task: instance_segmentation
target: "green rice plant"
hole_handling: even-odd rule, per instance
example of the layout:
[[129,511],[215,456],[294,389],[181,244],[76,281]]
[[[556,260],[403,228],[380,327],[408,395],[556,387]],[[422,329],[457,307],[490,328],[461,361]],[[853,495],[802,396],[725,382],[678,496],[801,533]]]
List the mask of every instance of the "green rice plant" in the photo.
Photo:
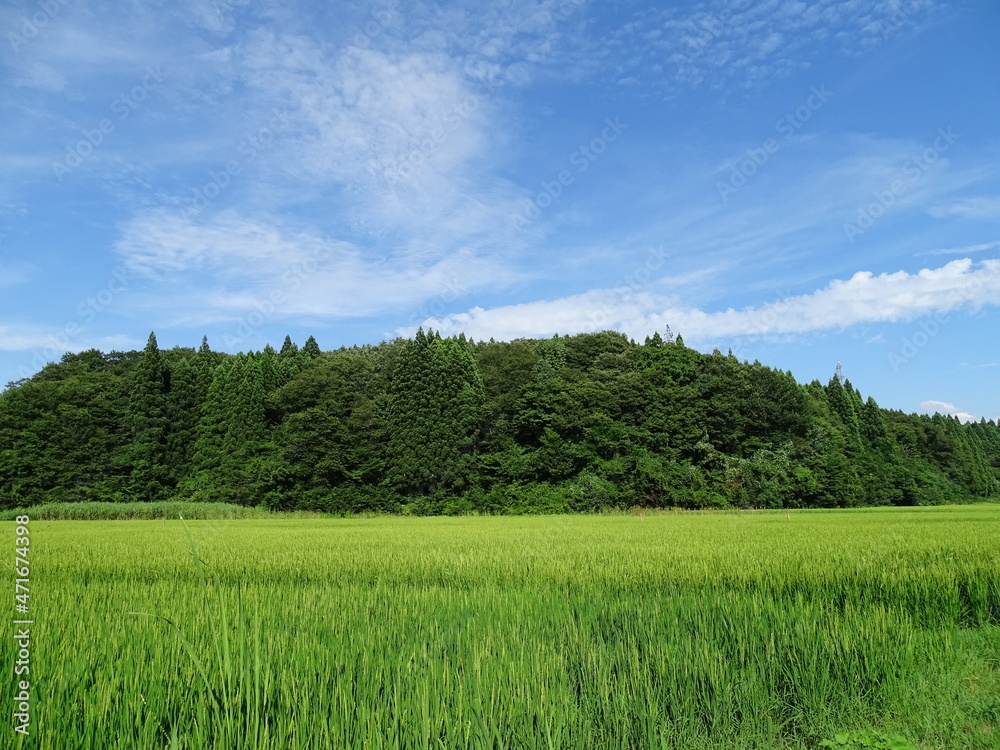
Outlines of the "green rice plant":
[[194,685],[203,687],[208,708],[186,721],[182,714],[171,726],[169,748],[214,746],[255,748],[267,746],[265,728],[261,722],[266,695],[271,681],[271,665],[262,658],[260,614],[254,610],[251,620],[245,616],[241,588],[235,590],[235,617],[231,626],[229,613],[232,603],[222,588],[217,576],[208,567],[202,558],[186,523],[181,520],[204,597],[203,603],[215,625],[210,634],[213,648],[207,657],[202,657],[195,646],[184,634],[180,627],[167,617],[144,612],[129,612],[130,615],[156,618],[168,625],[177,636],[196,671],[199,679]]
[[[207,520],[166,521],[32,522],[33,714],[32,748],[539,748],[608,748],[817,750],[823,740],[863,730],[909,738],[918,749],[1000,747],[1000,507],[964,507],[829,513],[682,514],[530,517]],[[1,639],[0,658],[13,662],[12,642]]]

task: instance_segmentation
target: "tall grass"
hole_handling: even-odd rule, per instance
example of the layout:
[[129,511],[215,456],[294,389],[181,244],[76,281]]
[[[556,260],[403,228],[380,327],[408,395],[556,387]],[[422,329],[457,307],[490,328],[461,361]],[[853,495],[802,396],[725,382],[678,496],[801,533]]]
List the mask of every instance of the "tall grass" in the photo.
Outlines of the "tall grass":
[[0,521],[10,521],[21,515],[29,515],[33,520],[175,520],[179,518],[209,520],[261,519],[282,517],[289,518],[316,518],[322,514],[310,512],[274,513],[262,508],[242,506],[228,503],[211,503],[180,501],[159,501],[155,502],[110,502],[50,503],[29,507],[0,511]]
[[[31,747],[148,748],[810,748],[837,732],[869,728],[905,735],[923,748],[1000,747],[1000,508],[962,508],[837,514],[521,518],[192,521],[189,540],[180,522],[35,523],[33,527],[37,744]],[[13,646],[4,638],[0,655],[11,660]]]

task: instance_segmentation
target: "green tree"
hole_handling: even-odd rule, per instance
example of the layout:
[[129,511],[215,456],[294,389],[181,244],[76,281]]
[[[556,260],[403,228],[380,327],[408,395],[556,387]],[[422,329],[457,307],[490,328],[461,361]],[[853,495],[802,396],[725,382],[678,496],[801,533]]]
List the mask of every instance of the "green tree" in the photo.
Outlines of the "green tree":
[[399,355],[391,379],[386,407],[388,433],[387,456],[387,481],[394,490],[411,498],[462,493],[469,489],[475,473],[474,454],[480,438],[480,427],[485,399],[483,384],[471,346],[456,339],[443,339],[432,330],[425,334],[421,328]]
[[164,362],[154,333],[150,333],[145,349],[132,370],[128,379],[129,404],[126,417],[132,442],[127,452],[127,459],[131,472],[128,489],[135,499],[146,501],[162,500],[172,489],[173,479],[168,460],[168,444],[169,422],[168,413],[169,371]]
[[299,351],[298,347],[292,340],[289,335],[286,335],[279,354],[283,356],[289,356],[294,357]]
[[301,357],[306,360],[313,360],[321,356],[321,350],[314,336],[310,335],[301,350]]
[[184,484],[185,493],[199,500],[222,500],[244,504],[258,504],[261,499],[260,492],[248,471],[249,464],[263,451],[268,432],[265,415],[266,392],[263,384],[268,372],[268,362],[274,355],[255,355],[238,354],[222,362],[214,371],[197,430],[192,474]]

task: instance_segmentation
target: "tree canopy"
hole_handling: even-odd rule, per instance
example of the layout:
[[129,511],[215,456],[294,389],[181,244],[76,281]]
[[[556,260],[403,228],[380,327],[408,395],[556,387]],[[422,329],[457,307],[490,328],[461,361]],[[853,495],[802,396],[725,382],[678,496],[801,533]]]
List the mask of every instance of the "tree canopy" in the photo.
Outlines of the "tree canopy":
[[967,425],[950,416],[909,414],[882,409],[847,380],[798,384],[791,374],[716,352],[706,355],[684,345],[680,335],[655,333],[640,345],[613,331],[531,340],[475,342],[420,329],[414,338],[323,352],[312,336],[300,348],[287,336],[281,348],[231,355],[213,352],[204,338],[199,348],[159,349],[153,333],[143,351],[69,354],[0,393],[0,508],[56,501],[221,500],[278,509],[312,509],[332,512],[485,513],[586,511],[605,507],[778,508],[937,504],[997,498],[1000,493],[1000,426],[987,420]]

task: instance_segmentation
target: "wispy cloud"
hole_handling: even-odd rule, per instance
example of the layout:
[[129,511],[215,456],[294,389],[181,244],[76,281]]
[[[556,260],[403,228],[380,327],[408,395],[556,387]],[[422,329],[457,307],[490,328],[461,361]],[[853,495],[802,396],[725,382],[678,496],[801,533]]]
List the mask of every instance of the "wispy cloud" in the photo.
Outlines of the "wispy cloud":
[[[753,335],[795,334],[828,329],[843,329],[860,323],[893,322],[964,307],[1000,304],[1000,260],[987,260],[975,265],[970,259],[960,259],[936,269],[925,269],[913,274],[902,271],[877,275],[863,271],[846,280],[836,280],[814,292],[740,310],[706,311],[686,306],[680,298],[626,289],[598,289],[565,298],[485,309],[477,307],[466,312],[424,320],[423,325],[450,334],[462,331],[477,338],[504,339],[616,328],[638,339],[667,325],[682,332],[690,341],[702,343]],[[412,334],[412,328],[400,329],[399,334]]]
[[948,204],[934,206],[929,209],[929,213],[936,218],[959,218],[983,220],[993,220],[1000,219],[1000,196],[976,196],[961,199]]
[[55,332],[53,328],[32,324],[10,325],[0,325],[0,350],[7,351],[21,351],[44,345],[46,338]]
[[80,351],[96,348],[108,351],[132,348],[142,344],[140,340],[126,335],[83,335],[70,339],[66,337],[65,328],[33,323],[0,323],[0,351],[15,352],[32,352],[31,365],[24,374],[28,374],[38,369],[49,361],[56,361],[66,351]]
[[984,243],[980,243],[963,247],[932,250],[918,253],[918,257],[932,255],[953,255],[957,254],[966,255],[988,251],[1000,247],[1000,240]]
[[[531,69],[522,50],[526,37],[555,43],[574,22],[567,15],[578,3],[515,2],[502,12],[485,10],[484,45],[461,36],[467,48],[457,54],[446,28],[472,26],[484,19],[418,5],[404,12],[393,5],[362,18],[346,45],[336,46],[306,34],[283,33],[261,26],[246,31],[201,61],[201,80],[192,88],[228,123],[229,139],[214,135],[190,149],[167,143],[147,155],[146,163],[168,164],[178,151],[206,167],[194,183],[160,190],[122,223],[115,250],[132,270],[158,282],[157,300],[131,301],[149,315],[161,309],[170,321],[207,322],[228,318],[266,298],[290,269],[321,252],[327,261],[289,294],[281,313],[355,317],[411,308],[446,292],[500,289],[525,273],[516,267],[528,239],[509,220],[521,207],[526,191],[499,174],[520,127],[510,109],[506,88],[523,84]],[[180,75],[198,78],[197,67],[189,61]],[[502,64],[506,58],[521,60],[516,71]],[[401,44],[417,28],[421,31],[415,43]],[[548,58],[542,54],[533,64],[543,66]]]
[[25,263],[0,263],[0,289],[16,286],[26,283],[37,273],[35,268]]
[[446,290],[465,292],[511,283],[516,277],[499,259],[462,248],[439,258],[414,257],[406,252],[375,257],[350,243],[329,238],[314,230],[295,230],[284,227],[278,218],[266,223],[228,210],[203,221],[193,222],[169,212],[153,212],[137,217],[124,226],[116,248],[129,270],[156,281],[158,293],[154,301],[135,295],[125,303],[155,318],[175,324],[203,324],[207,321],[233,321],[253,310],[266,308],[274,316],[307,315],[349,318],[414,307]]
[[975,364],[964,363],[960,364],[960,369],[964,371],[983,369],[990,369],[1000,367],[1000,362],[989,362],[985,363]]
[[816,0],[808,3],[795,0],[750,3],[727,0],[710,0],[687,12],[679,8],[640,10],[606,41],[613,53],[615,79],[629,82],[645,96],[651,91],[669,95],[688,87],[727,89],[731,86],[754,87],[796,71],[807,69],[820,55],[860,56],[904,31],[917,29],[943,6],[934,0],[854,0],[847,2]]

